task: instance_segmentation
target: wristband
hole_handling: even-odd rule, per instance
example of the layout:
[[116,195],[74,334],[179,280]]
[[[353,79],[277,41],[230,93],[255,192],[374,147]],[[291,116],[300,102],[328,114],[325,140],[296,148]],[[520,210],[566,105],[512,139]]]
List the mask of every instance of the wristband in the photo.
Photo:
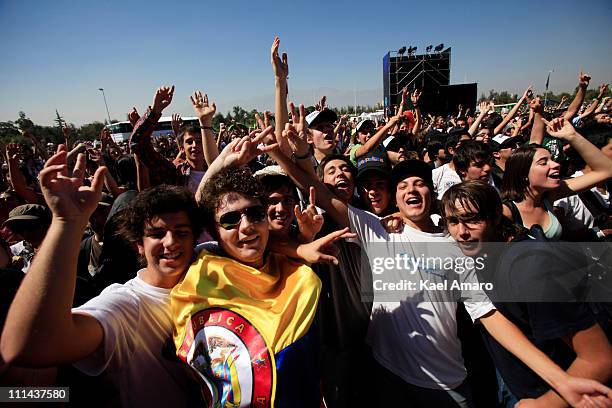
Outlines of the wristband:
[[594,232],[595,232],[597,237],[601,239],[604,239],[606,236],[604,232],[599,229],[601,228],[597,227],[593,227],[592,230]]
[[292,154],[292,158],[294,162],[298,160],[303,160],[309,158],[311,154],[309,150],[306,154],[299,156],[294,153]]

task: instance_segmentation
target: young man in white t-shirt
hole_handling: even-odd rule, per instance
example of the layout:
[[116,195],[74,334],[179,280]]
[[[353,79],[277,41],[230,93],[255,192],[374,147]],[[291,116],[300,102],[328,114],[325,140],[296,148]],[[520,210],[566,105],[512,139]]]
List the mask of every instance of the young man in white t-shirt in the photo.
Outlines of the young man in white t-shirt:
[[200,232],[199,212],[192,194],[182,187],[160,186],[142,193],[134,199],[127,211],[122,235],[135,243],[147,266],[139,271],[137,277],[122,285],[114,284],[82,306],[71,310],[75,286],[77,259],[81,237],[90,216],[97,206],[102,191],[104,167],[97,171],[91,187],[81,186],[85,157],[80,154],[72,178],[66,176],[66,153],[64,148],[48,160],[40,175],[41,189],[53,215],[48,234],[39,251],[11,306],[1,339],[0,348],[3,360],[10,364],[43,367],[72,363],[86,374],[95,375],[106,372],[119,389],[123,406],[190,406],[200,401],[198,391],[191,392],[193,384],[188,370],[174,355],[174,349],[165,350],[166,343],[171,345],[173,324],[170,306],[170,291],[182,278],[192,259],[195,238]]
[[[371,373],[377,382],[377,393],[383,406],[387,403],[396,405],[466,407],[472,406],[470,391],[465,382],[466,373],[461,354],[460,342],[456,335],[456,298],[446,291],[412,291],[412,297],[400,301],[385,299],[385,293],[377,291],[376,286],[368,338],[375,358],[381,366],[379,372]],[[275,158],[300,187],[314,186],[322,206],[333,220],[341,227],[349,226],[358,236],[372,265],[374,257],[390,259],[401,253],[418,257],[421,253],[419,244],[435,244],[435,250],[444,249],[444,257],[462,256],[451,244],[452,239],[432,222],[430,212],[433,196],[431,169],[423,161],[407,160],[396,165],[392,171],[391,180],[396,192],[396,201],[404,227],[402,233],[388,233],[375,215],[355,208],[331,193],[327,187],[309,173],[303,171],[285,156],[277,154]],[[568,399],[575,400],[581,392],[562,370],[532,344],[519,329],[494,308],[483,291],[473,290],[464,297],[466,308],[473,320],[481,322],[493,337]],[[284,134],[296,149],[305,150],[305,136],[289,131]],[[438,272],[419,267],[416,281],[423,280],[426,276],[436,283],[439,279]],[[461,281],[477,283],[476,278],[468,273]],[[384,273],[397,276],[399,271],[387,268]]]

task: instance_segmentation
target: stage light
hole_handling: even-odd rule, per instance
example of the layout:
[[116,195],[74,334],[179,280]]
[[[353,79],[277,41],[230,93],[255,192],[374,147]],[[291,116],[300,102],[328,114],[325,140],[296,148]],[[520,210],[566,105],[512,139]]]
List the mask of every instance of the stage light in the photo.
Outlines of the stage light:
[[397,52],[398,55],[403,55],[406,51],[406,46],[404,46],[400,48]]
[[434,50],[434,51],[439,53],[440,52],[443,50],[444,46],[444,44],[442,43],[438,45],[437,45]]
[[433,47],[433,45],[430,45],[426,47],[426,52],[429,53],[432,51]]
[[417,47],[416,46],[412,46],[408,48],[408,52],[409,56],[413,56],[414,54],[417,49]]

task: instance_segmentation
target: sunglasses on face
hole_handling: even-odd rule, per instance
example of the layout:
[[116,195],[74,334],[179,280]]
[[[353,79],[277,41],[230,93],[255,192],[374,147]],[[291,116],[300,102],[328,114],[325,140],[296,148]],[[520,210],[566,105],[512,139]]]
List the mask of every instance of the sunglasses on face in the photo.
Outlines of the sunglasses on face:
[[231,211],[224,214],[220,216],[218,224],[226,230],[231,230],[236,228],[240,224],[243,215],[247,215],[246,216],[249,222],[255,224],[263,221],[266,216],[266,211],[264,207],[260,205],[255,205],[244,209],[239,211]]

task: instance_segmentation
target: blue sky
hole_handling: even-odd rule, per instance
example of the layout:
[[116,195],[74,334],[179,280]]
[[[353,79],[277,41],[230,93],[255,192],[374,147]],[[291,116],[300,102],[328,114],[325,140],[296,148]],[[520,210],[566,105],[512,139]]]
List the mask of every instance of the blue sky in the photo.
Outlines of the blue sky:
[[593,75],[592,86],[612,79],[612,0],[479,2],[473,1],[374,2],[356,1],[259,2],[245,1],[191,1],[179,2],[145,1],[15,1],[0,0],[0,43],[4,58],[0,66],[2,93],[0,100],[0,121],[15,120],[20,109],[38,124],[51,124],[57,108],[68,121],[79,125],[107,117],[99,87],[105,90],[112,118],[122,120],[132,105],[142,110],[150,103],[154,90],[162,84],[176,84],[175,100],[166,113],[192,114],[187,95],[197,89],[204,90],[225,114],[236,103],[248,109],[272,109],[273,77],[269,60],[269,49],[275,35],[281,36],[281,51],[288,51],[290,68],[290,99],[312,105],[313,99],[327,93],[330,106],[352,105],[355,93],[359,104],[374,104],[382,99],[382,57],[389,50],[416,44],[422,52],[427,45],[442,43],[452,47],[451,83],[478,82],[479,94],[493,88],[518,93],[533,82],[536,92],[543,92],[548,69],[556,70],[551,77],[551,90],[558,91],[574,88],[580,68]]

